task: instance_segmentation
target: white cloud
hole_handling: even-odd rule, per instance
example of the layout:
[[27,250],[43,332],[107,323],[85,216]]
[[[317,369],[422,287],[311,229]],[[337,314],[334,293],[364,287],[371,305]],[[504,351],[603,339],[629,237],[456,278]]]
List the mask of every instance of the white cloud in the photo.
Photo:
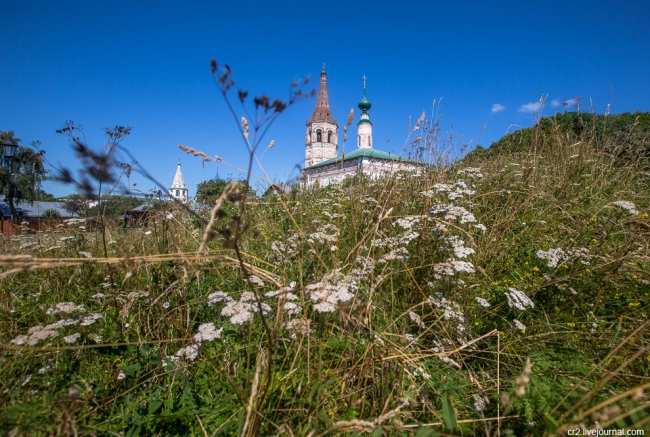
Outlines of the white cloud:
[[507,108],[503,105],[496,103],[493,106],[492,104],[491,112],[494,114],[502,111],[506,109]]
[[558,108],[559,107],[564,106],[568,108],[574,105],[578,102],[576,98],[572,98],[568,99],[564,98],[565,99],[554,99],[551,103],[551,104],[554,108]]
[[542,107],[542,103],[538,101],[536,102],[530,102],[526,104],[521,105],[519,109],[518,108],[518,112],[527,113],[533,113],[538,111]]

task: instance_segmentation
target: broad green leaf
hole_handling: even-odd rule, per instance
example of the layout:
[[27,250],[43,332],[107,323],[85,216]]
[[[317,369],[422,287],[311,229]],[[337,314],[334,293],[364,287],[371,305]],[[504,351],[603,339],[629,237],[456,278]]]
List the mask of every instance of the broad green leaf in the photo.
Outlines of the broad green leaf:
[[157,401],[151,402],[148,406],[148,413],[149,415],[153,414],[162,406],[163,402],[158,400]]
[[415,437],[438,437],[439,434],[435,431],[435,429],[428,427],[421,427],[416,434]]
[[455,412],[452,405],[447,392],[443,393],[442,407],[443,405],[443,419],[447,428],[452,430],[456,428],[456,417]]

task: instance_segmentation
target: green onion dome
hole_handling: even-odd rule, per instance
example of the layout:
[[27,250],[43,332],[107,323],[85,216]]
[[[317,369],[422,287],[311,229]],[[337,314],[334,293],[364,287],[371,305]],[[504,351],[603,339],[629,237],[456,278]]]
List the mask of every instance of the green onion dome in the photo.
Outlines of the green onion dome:
[[364,95],[362,99],[358,104],[359,109],[363,110],[361,111],[366,111],[370,109],[371,107],[371,103],[366,97],[365,88],[364,91]]

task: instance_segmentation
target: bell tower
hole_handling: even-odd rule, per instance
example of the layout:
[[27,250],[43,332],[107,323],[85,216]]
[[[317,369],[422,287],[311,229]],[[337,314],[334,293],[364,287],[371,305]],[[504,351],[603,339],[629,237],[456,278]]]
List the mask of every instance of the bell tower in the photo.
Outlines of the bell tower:
[[337,156],[338,152],[338,125],[336,121],[332,116],[329,101],[327,87],[327,74],[325,70],[325,65],[323,62],[323,69],[321,73],[319,90],[315,109],[311,117],[306,124],[305,163],[306,168]]

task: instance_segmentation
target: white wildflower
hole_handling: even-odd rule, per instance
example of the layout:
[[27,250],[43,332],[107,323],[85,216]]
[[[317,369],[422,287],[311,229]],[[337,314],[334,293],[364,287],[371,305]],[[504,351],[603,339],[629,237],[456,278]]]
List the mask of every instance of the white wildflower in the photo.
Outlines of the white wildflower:
[[514,319],[513,322],[515,325],[517,329],[524,331],[526,330],[526,326],[523,323],[516,319]]
[[166,309],[170,307],[170,303],[167,301],[165,302],[164,302],[162,306]]
[[229,317],[231,323],[240,325],[249,321],[253,320],[253,310],[252,305],[248,303],[235,301],[228,302],[221,312],[221,315],[225,317]]
[[319,282],[315,284],[310,284],[305,287],[305,291],[309,296],[311,301],[315,303],[313,307],[317,312],[335,312],[336,306],[339,302],[347,302],[355,296],[351,293],[357,289],[356,281],[349,277],[344,276],[337,270],[328,274]]
[[416,323],[420,328],[424,329],[427,327],[426,326],[419,315],[411,311],[409,314],[410,319]]
[[479,297],[475,297],[475,300],[483,307],[487,308],[491,306],[491,305],[488,301],[483,298]]
[[455,220],[460,218],[460,224],[476,222],[477,221],[474,215],[462,207],[452,205],[438,204],[430,207],[429,213],[433,215],[438,215],[443,214],[445,220]]
[[84,251],[79,251],[79,254],[87,258],[93,258],[93,255],[91,253]]
[[233,300],[232,298],[227,295],[222,291],[218,291],[208,295],[208,304],[209,306],[213,306],[216,304],[220,302],[232,302]]
[[259,286],[264,286],[265,284],[260,278],[254,275],[250,275],[248,278],[248,282],[255,284]]
[[185,357],[186,360],[190,361],[194,361],[197,357],[199,353],[199,347],[196,345],[192,344],[178,350],[175,355],[179,357]]
[[633,202],[620,200],[618,201],[612,202],[613,205],[617,206],[626,210],[632,215],[638,215],[639,213],[636,209],[635,210],[636,206]]
[[565,256],[565,252],[560,248],[555,249],[550,249],[547,251],[538,250],[536,254],[538,258],[548,260],[547,267],[556,267],[563,260]]
[[455,235],[446,238],[445,241],[452,245],[452,249],[456,258],[461,259],[465,258],[470,255],[475,253],[475,249],[464,247],[464,241],[460,239],[461,238]]
[[103,338],[100,335],[92,333],[91,335],[90,333],[87,337],[98,344],[103,342]]
[[211,341],[215,339],[220,338],[224,327],[216,329],[214,323],[207,323],[199,325],[198,333],[193,336],[195,340],[200,343],[204,341]]
[[310,319],[294,319],[285,323],[284,327],[289,331],[295,334],[295,333],[303,335],[308,335],[310,330],[309,329]]
[[126,374],[123,372],[119,372],[119,373],[116,378],[118,380],[122,380],[126,378]]
[[72,302],[61,302],[48,309],[46,312],[47,315],[53,315],[61,313],[71,314],[75,312],[81,312],[79,313],[87,312],[83,305],[77,305]]
[[506,296],[508,300],[508,304],[510,308],[516,308],[522,311],[525,311],[527,307],[534,308],[534,303],[527,297],[525,293],[514,288],[510,287],[509,291],[505,292]]
[[29,336],[25,335],[18,335],[17,337],[10,341],[12,343],[18,345],[24,345],[29,340]]
[[403,218],[398,219],[391,225],[396,226],[398,226],[403,229],[410,229],[415,225],[419,223],[419,218],[417,217],[405,217]]
[[92,313],[84,315],[81,321],[80,326],[88,326],[94,324],[96,321],[102,317],[102,314],[96,313]]
[[286,302],[283,308],[286,312],[291,315],[294,315],[299,313],[301,309],[300,306],[292,302]]
[[467,167],[458,171],[458,175],[463,175],[470,178],[483,178],[483,174],[482,174],[480,169],[478,168]]
[[474,401],[474,406],[477,411],[480,412],[484,411],[486,405],[485,401],[483,397],[478,395],[473,395]]
[[81,336],[81,334],[80,333],[76,333],[71,335],[63,337],[64,342],[68,344],[72,344],[76,342]]

